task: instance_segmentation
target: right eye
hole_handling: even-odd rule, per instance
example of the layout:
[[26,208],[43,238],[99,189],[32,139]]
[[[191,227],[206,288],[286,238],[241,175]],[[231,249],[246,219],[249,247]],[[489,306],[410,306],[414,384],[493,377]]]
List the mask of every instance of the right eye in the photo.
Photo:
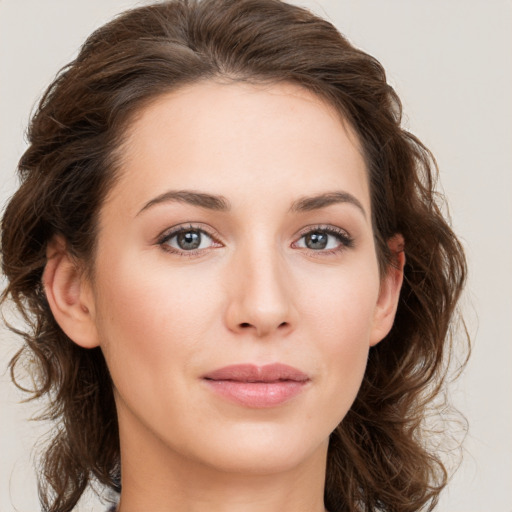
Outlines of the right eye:
[[187,256],[219,245],[205,230],[191,226],[189,227],[181,227],[166,234],[157,242],[166,250],[175,253],[188,253]]

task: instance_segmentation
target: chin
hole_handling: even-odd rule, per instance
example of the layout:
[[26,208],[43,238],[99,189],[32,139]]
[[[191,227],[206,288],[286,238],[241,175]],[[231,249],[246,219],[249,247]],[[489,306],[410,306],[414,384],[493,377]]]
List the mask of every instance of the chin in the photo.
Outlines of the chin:
[[283,428],[278,428],[274,425],[245,425],[236,427],[236,432],[226,433],[226,436],[217,436],[209,439],[208,446],[197,447],[196,453],[201,454],[203,461],[208,453],[206,464],[222,471],[258,475],[287,472],[299,467],[302,463],[314,457],[325,458],[327,452],[329,433],[315,433],[304,429],[302,425],[295,429]]

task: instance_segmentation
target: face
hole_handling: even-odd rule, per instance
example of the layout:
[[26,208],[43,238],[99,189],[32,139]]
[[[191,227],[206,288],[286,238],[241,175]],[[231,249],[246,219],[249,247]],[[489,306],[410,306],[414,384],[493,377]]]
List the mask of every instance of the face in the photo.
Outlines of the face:
[[133,434],[156,441],[167,454],[205,466],[241,471],[274,471],[290,468],[326,450],[329,435],[348,411],[360,387],[370,346],[380,340],[390,326],[382,319],[383,295],[371,225],[371,209],[365,164],[355,134],[328,105],[310,93],[290,84],[267,86],[203,82],[158,98],[132,123],[123,152],[121,174],[101,210],[91,309],[98,344],[103,350],[114,382],[122,442]]

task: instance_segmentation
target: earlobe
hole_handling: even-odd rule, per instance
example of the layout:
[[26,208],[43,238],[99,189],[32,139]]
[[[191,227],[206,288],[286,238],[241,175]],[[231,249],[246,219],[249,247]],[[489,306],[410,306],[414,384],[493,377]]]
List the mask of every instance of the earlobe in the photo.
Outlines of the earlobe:
[[386,274],[382,277],[380,290],[375,312],[370,341],[370,345],[373,346],[380,342],[390,331],[394,321],[399,299],[403,278],[405,262],[404,240],[402,235],[396,234],[388,240],[388,246],[392,254],[392,262],[387,266]]
[[75,259],[72,258],[67,250],[64,238],[55,236],[49,243],[47,249],[47,262],[43,275],[43,283],[47,299],[55,319],[66,335],[77,344],[85,348],[93,348],[99,345],[94,319],[94,306],[92,294]]

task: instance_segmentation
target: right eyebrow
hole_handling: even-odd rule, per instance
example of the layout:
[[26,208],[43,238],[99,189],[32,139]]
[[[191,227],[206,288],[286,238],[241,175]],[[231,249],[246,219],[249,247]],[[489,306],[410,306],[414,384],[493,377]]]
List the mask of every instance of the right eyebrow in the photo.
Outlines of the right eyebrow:
[[148,201],[137,214],[138,215],[156,205],[167,202],[179,202],[186,203],[206,209],[225,212],[230,210],[231,206],[228,200],[224,197],[219,195],[215,195],[189,190],[170,190]]

